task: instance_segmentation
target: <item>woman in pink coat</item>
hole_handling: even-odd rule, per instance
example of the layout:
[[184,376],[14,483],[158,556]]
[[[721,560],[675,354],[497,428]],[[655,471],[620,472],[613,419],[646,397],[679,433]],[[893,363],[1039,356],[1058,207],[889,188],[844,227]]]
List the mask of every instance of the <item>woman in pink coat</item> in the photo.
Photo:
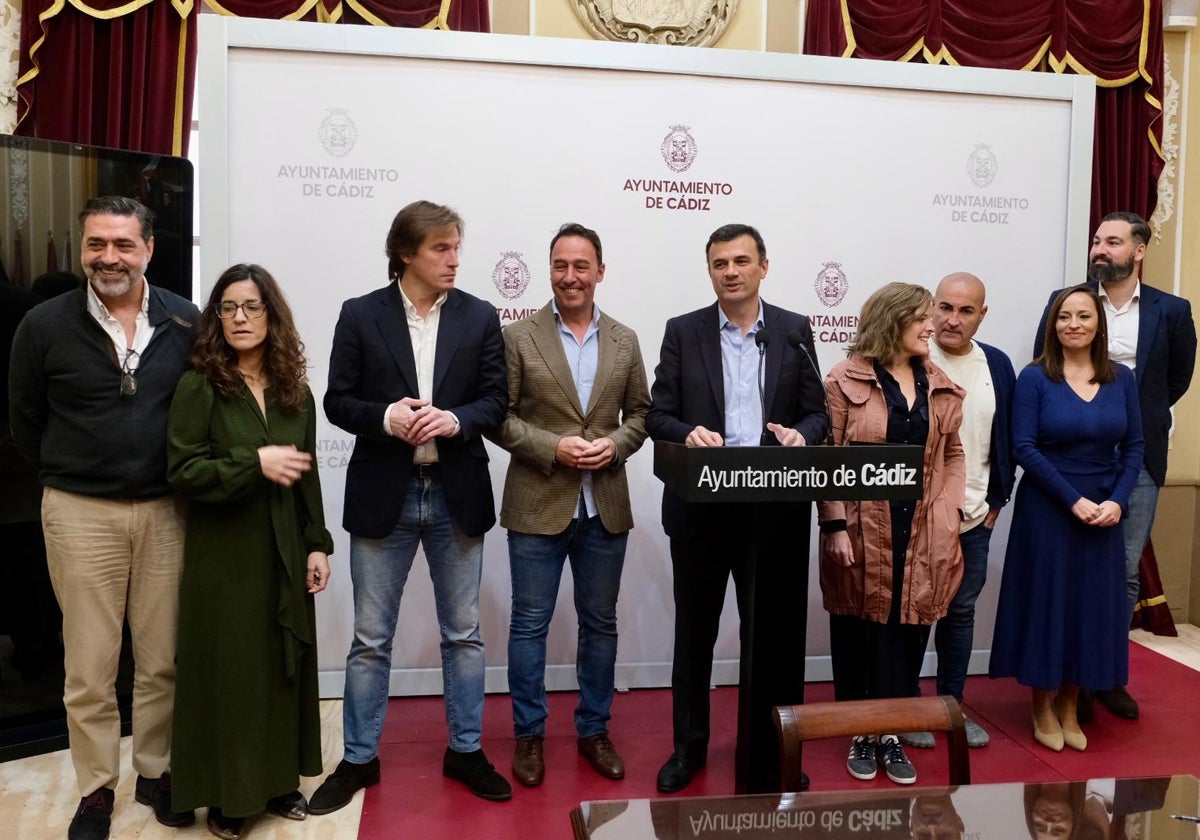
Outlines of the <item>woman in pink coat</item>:
[[[831,653],[836,700],[918,696],[918,680],[931,625],[944,614],[962,578],[962,559],[958,536],[965,489],[965,462],[959,437],[964,391],[928,360],[929,341],[933,333],[930,291],[913,284],[891,283],[874,292],[863,305],[856,337],[848,349],[848,358],[835,366],[825,378],[834,442],[907,444],[924,446],[923,489],[918,500],[825,502],[819,505],[820,539],[820,583],[830,619]],[[858,736],[853,740],[847,762],[848,772],[857,779],[874,779],[880,763],[891,780],[901,785],[916,782],[916,772],[895,734],[878,737]]]

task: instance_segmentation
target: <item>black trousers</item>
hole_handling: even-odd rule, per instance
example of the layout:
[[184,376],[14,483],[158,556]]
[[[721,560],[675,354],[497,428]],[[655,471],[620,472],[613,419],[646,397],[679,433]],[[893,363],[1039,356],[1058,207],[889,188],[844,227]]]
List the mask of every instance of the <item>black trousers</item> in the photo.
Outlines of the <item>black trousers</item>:
[[857,617],[830,614],[831,657],[836,701],[919,696],[919,676],[932,625],[916,625],[894,622],[880,623]]
[[733,577],[740,620],[741,653],[738,734],[738,784],[750,791],[778,790],[778,749],[771,708],[803,702],[808,575],[808,531],[811,503],[769,503],[754,505],[694,505],[699,511],[686,535],[670,539],[674,580],[675,632],[672,681],[674,750],[694,761],[705,758],[710,738],[710,693],[713,653],[728,581]]

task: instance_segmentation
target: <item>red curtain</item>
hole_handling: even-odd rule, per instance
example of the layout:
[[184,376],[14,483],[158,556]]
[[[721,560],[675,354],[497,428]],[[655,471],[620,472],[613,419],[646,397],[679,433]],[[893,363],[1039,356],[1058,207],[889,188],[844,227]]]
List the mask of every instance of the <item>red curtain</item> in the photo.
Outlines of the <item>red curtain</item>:
[[438,28],[459,31],[490,32],[490,20],[487,0],[381,0],[242,0],[205,0],[206,4],[215,11],[228,15],[276,19],[300,19],[339,23],[412,28]]
[[20,135],[176,155],[186,154],[190,133],[195,64],[195,5],[191,0],[23,0],[16,132]]
[[[205,4],[214,11],[227,16],[252,17],[280,20],[295,20],[316,21],[326,19],[323,15],[324,9],[321,0],[204,0]],[[336,0],[330,0],[329,5],[336,6]]]
[[1163,78],[1162,0],[989,0],[811,0],[808,9],[804,52],[809,54],[1026,70],[1084,73],[1097,78],[1097,101],[1090,230],[1094,230],[1104,213],[1129,209],[1148,219],[1157,204],[1157,182],[1163,166],[1160,144]]

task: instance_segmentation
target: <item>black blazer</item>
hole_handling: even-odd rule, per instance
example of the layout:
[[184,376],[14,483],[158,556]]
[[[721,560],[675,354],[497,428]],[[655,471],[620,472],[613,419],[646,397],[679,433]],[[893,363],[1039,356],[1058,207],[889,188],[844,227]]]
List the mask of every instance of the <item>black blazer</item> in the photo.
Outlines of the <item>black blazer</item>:
[[[1137,353],[1135,376],[1138,383],[1145,449],[1144,458],[1145,468],[1157,485],[1162,486],[1166,473],[1170,423],[1170,408],[1188,389],[1194,369],[1197,346],[1197,337],[1189,300],[1156,289],[1143,283],[1140,288]],[[1034,342],[1034,358],[1042,352],[1049,307],[1061,289],[1051,294],[1041,318]],[[1089,281],[1088,286],[1097,290],[1097,283]]]
[[[703,426],[724,435],[725,407],[718,307],[716,303],[699,310],[668,320],[651,393],[651,407],[646,418],[646,427],[651,439],[683,444],[694,427]],[[764,420],[794,427],[810,445],[822,442],[829,426],[821,377],[817,369],[813,334],[807,317],[762,302],[764,326],[772,335],[764,360],[764,395],[768,413]],[[662,520],[667,536],[681,536],[686,532],[687,504],[670,490],[663,490]],[[801,334],[808,357],[788,344],[787,335],[793,332]]]
[[[417,374],[406,315],[396,282],[384,288],[344,302],[334,333],[324,409],[331,423],[357,436],[346,477],[343,527],[352,535],[379,539],[392,532],[399,518],[412,474],[414,446],[384,433],[383,418],[388,405],[404,397],[418,397]],[[441,310],[435,354],[432,404],[455,414],[461,426],[458,436],[437,438],[441,477],[451,518],[459,529],[472,538],[487,532],[495,523],[495,507],[482,434],[499,426],[505,417],[507,404],[507,374],[501,329],[494,306],[459,289],[452,289]]]

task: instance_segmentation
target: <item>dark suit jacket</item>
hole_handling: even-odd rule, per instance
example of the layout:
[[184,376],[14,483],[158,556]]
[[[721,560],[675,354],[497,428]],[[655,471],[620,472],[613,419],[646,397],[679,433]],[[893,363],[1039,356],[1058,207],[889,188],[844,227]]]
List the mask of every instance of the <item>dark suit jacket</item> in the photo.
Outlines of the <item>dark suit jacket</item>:
[[[352,535],[379,539],[392,532],[399,518],[412,474],[414,446],[383,432],[386,406],[405,397],[425,397],[417,392],[417,374],[406,315],[396,282],[384,288],[344,302],[335,330],[324,407],[330,422],[357,436],[347,472],[343,526]],[[469,536],[480,536],[495,524],[495,508],[482,434],[497,427],[505,417],[507,397],[506,365],[500,323],[493,305],[454,288],[442,307],[435,352],[432,404],[457,416],[461,426],[458,436],[436,438],[442,481],[450,514],[457,527]]]
[[[1145,449],[1144,460],[1145,468],[1158,486],[1165,482],[1168,448],[1168,437],[1171,421],[1169,408],[1188,390],[1194,369],[1197,346],[1197,337],[1190,304],[1186,299],[1156,289],[1143,283],[1140,290],[1137,352],[1135,373],[1139,391]],[[1050,305],[1059,292],[1051,293],[1035,334],[1034,357],[1041,355]],[[1089,281],[1087,285],[1096,290],[1097,283]]]
[[[718,303],[668,320],[651,393],[651,406],[645,421],[651,439],[683,444],[694,427],[703,426],[724,435],[725,409]],[[765,353],[764,394],[768,414],[763,420],[791,426],[802,434],[808,444],[819,444],[825,437],[829,421],[825,409],[823,383],[815,365],[816,357],[812,331],[807,317],[762,302],[764,326],[773,335]],[[662,513],[664,529],[669,537],[682,536],[687,528],[688,505],[670,490],[664,490]],[[785,337],[793,331],[801,334],[809,359],[789,345]]]

